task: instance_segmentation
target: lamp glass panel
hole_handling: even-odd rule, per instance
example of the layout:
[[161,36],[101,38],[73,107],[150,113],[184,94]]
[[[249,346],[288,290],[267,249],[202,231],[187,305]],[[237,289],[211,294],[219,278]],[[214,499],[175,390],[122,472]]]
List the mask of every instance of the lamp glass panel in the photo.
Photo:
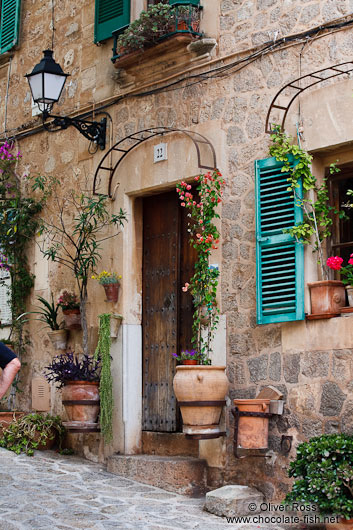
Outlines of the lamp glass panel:
[[54,102],[58,101],[65,82],[66,80],[66,76],[44,73],[44,97],[46,102]]
[[42,73],[38,73],[27,78],[31,89],[33,99],[35,102],[42,101],[43,99],[43,92],[42,77]]

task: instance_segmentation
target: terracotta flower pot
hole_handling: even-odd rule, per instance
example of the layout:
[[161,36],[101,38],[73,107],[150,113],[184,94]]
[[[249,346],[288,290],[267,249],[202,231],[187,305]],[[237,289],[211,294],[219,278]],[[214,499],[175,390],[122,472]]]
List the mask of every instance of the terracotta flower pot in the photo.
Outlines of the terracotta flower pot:
[[57,350],[64,350],[66,349],[67,341],[67,332],[66,328],[61,330],[48,331],[48,336],[53,345],[54,349]]
[[186,359],[182,361],[182,365],[198,365],[198,361],[194,359]]
[[65,323],[65,328],[71,330],[77,329],[81,329],[81,316],[80,309],[67,309],[63,311]]
[[350,307],[353,307],[353,286],[351,285],[347,285],[345,289],[346,289],[347,294],[348,298],[348,303]]
[[[268,446],[268,430],[269,418],[244,416],[239,416],[238,433],[238,447],[245,449],[266,449]],[[269,411],[270,399],[235,399],[234,402],[235,406],[241,411],[254,412],[261,412],[268,413]]]
[[100,408],[99,403],[99,382],[75,381],[70,381],[65,384],[62,390],[62,402],[65,408],[69,421],[74,421],[96,423]]
[[[229,386],[229,382],[225,373],[225,366],[218,366],[199,365],[195,366],[177,366],[173,384],[175,395],[179,403],[183,420],[183,433],[200,437],[216,437],[220,435],[220,430],[219,423],[225,398],[227,394]],[[203,407],[203,403],[210,403],[206,405]]]
[[110,284],[105,284],[103,285],[107,299],[105,300],[108,302],[112,302],[116,303],[118,300],[120,284],[118,283],[112,283]]
[[340,314],[340,310],[345,304],[345,292],[343,283],[341,281],[333,280],[326,280],[324,281],[320,281],[308,283],[308,286],[310,290],[311,306],[311,312],[312,316],[318,316],[322,315],[329,316],[334,316]]

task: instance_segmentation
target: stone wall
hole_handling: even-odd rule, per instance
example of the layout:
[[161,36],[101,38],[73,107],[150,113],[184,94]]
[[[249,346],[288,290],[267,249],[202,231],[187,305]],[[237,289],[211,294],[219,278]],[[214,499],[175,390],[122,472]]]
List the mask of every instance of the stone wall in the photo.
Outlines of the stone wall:
[[[227,460],[221,479],[227,482],[251,484],[263,490],[268,499],[281,497],[287,488],[286,471],[289,457],[279,455],[281,434],[293,436],[293,456],[295,444],[314,435],[339,429],[351,430],[353,402],[350,398],[352,369],[351,346],[318,350],[304,345],[300,350],[283,347],[283,325],[256,326],[255,277],[254,160],[267,157],[269,138],[264,132],[266,115],[270,103],[276,92],[289,81],[324,66],[351,60],[353,48],[351,27],[304,42],[287,44],[231,68],[220,77],[192,80],[155,94],[135,97],[114,82],[115,70],[110,61],[111,40],[98,48],[93,43],[94,2],[62,0],[55,6],[55,59],[71,74],[58,109],[63,114],[90,109],[102,102],[110,104],[106,109],[111,118],[109,129],[110,145],[129,134],[147,127],[164,126],[192,129],[218,138],[217,152],[219,168],[225,176],[226,184],[221,214],[222,247],[221,268],[221,311],[227,318],[227,348],[228,372],[231,383],[230,397],[255,397],[261,387],[271,384],[282,391],[286,399],[285,416],[271,421],[270,445],[274,457],[236,460],[232,455],[232,416],[228,414]],[[204,0],[204,10],[221,10],[217,38],[220,43],[211,67],[220,66],[216,59],[232,53],[223,64],[243,59],[264,42],[308,29],[350,13],[353,8],[352,1],[336,0],[321,1],[231,0]],[[49,3],[23,0],[21,44],[10,65],[4,64],[0,71],[0,94],[1,130],[4,121],[7,83],[9,78],[9,93],[7,111],[7,127],[12,133],[39,126],[39,119],[32,117],[28,85],[23,77],[40,59],[42,50],[51,45]],[[62,182],[62,189],[76,182],[83,185],[91,180],[103,153],[89,154],[87,141],[73,129],[53,134],[34,129],[35,134],[21,139],[18,144],[23,154],[18,173],[54,173]],[[23,407],[30,408],[30,384],[32,376],[40,372],[53,354],[45,333],[33,322],[29,329],[32,341],[23,371],[24,394],[19,398]],[[60,266],[44,264],[32,246],[33,270],[37,275],[32,304],[37,294],[47,295],[50,288],[55,294],[63,287],[74,288],[74,280]],[[147,161],[143,169],[136,168],[133,154],[126,162],[120,175],[120,190],[128,189],[131,178],[140,178],[141,191],[155,168]],[[97,329],[97,315],[106,310],[103,295],[97,285],[90,285],[88,311],[93,346]],[[104,257],[111,267],[129,272],[130,263],[125,262],[121,246],[129,235],[128,229],[119,244],[105,247]],[[301,98],[305,104],[305,115],[295,105],[288,115],[288,127],[293,128],[298,120],[304,127],[304,148],[306,124],[312,128],[310,98],[309,92]],[[114,310],[128,314],[128,322],[140,322],[138,297],[129,310],[129,289],[125,284],[122,299]],[[334,130],[341,143],[352,141],[346,134],[352,117],[348,114],[338,121],[332,116]],[[167,177],[160,176],[160,189],[170,188],[179,177],[178,168],[165,164]],[[125,205],[130,197],[120,193],[111,210]],[[323,132],[322,145],[336,146],[328,130]],[[79,349],[80,336],[73,335],[71,341],[74,348]],[[198,65],[196,72],[208,71],[207,63]],[[316,91],[316,100],[326,91],[325,87]],[[113,104],[113,98],[118,95],[126,96]],[[294,342],[297,330],[288,331]],[[54,395],[54,412],[59,407]],[[340,80],[334,86],[339,90]]]

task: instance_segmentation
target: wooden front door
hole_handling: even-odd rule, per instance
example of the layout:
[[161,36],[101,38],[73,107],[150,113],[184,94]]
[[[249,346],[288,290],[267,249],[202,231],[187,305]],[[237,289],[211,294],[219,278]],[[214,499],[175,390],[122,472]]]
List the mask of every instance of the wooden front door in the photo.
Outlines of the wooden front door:
[[173,390],[173,381],[176,363],[171,354],[191,346],[192,308],[192,296],[188,293],[183,293],[181,287],[192,277],[195,260],[195,251],[188,243],[187,220],[185,208],[180,207],[177,195],[175,191],[143,199],[143,221],[144,225],[143,244],[143,410],[143,430],[163,432],[175,432],[180,430],[180,417]]

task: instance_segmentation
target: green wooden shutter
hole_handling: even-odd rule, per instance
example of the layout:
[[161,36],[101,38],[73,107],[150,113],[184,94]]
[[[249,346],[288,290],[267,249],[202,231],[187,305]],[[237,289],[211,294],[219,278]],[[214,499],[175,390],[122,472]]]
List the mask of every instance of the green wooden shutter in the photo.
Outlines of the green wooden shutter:
[[112,32],[124,28],[130,24],[130,0],[96,0],[95,7],[95,23],[94,42],[99,42],[112,37]]
[[193,5],[198,6],[200,2],[200,0],[169,0],[169,4],[172,5],[182,4],[185,5]]
[[1,0],[1,15],[0,38],[0,54],[1,54],[9,50],[18,43],[18,39],[20,16],[20,0]]
[[[256,183],[256,233],[257,245],[256,254],[257,276],[257,323],[262,324],[299,320],[304,320],[304,245],[288,234],[283,233],[283,229],[290,228],[303,220],[302,210],[297,204],[297,200],[293,198],[293,193],[287,190],[288,186],[287,173],[281,172],[283,164],[274,158],[255,161]],[[298,198],[302,198],[302,187],[297,190]]]

